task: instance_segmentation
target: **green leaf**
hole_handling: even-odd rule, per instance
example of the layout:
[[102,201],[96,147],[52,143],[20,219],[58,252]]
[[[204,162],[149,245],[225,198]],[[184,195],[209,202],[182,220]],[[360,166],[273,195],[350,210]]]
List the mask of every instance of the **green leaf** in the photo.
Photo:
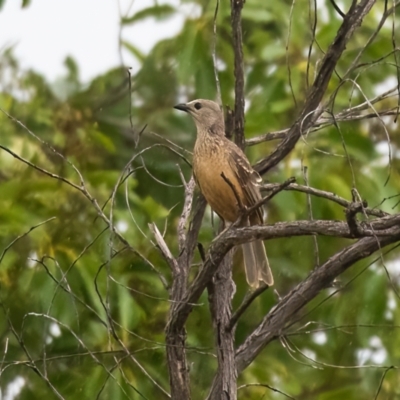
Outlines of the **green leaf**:
[[103,147],[110,153],[115,153],[116,149],[114,144],[110,137],[98,130],[94,129],[90,130],[90,136],[93,140],[94,142],[99,144]]
[[242,18],[251,20],[255,22],[266,22],[274,20],[274,15],[266,10],[263,10],[258,7],[249,7],[247,6],[243,8],[242,14]]
[[143,20],[150,17],[156,18],[158,20],[166,19],[175,13],[175,8],[166,4],[161,5],[157,5],[152,7],[146,8],[138,12],[132,16],[127,18],[122,18],[122,24],[131,24],[135,22]]
[[[135,329],[139,323],[145,316],[145,314],[143,310],[131,295],[128,290],[121,286],[118,286],[118,311],[120,316],[120,320],[123,326],[128,327],[131,329]],[[124,332],[127,341],[129,339],[129,335],[126,335],[126,332]],[[123,282],[119,283],[127,284]]]
[[142,62],[145,60],[145,56],[137,47],[126,41],[121,41],[121,45],[131,52],[138,60]]

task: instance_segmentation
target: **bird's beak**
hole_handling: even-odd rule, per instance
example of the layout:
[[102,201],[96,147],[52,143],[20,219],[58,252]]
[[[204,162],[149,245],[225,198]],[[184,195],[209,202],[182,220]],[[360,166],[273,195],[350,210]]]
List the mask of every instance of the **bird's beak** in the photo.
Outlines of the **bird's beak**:
[[184,103],[180,103],[182,104],[179,104],[175,106],[174,107],[174,108],[182,111],[189,112],[190,109],[188,105]]

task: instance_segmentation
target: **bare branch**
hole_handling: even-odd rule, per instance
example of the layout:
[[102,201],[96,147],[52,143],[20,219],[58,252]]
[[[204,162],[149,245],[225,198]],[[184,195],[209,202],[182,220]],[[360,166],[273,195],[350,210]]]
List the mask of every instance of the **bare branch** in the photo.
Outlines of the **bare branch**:
[[186,225],[191,212],[193,200],[193,195],[195,187],[195,180],[192,176],[189,182],[185,186],[185,197],[183,209],[178,223],[178,237],[179,247],[180,253],[184,249],[186,242]]
[[269,389],[274,392],[281,394],[287,398],[292,400],[296,400],[295,398],[273,387],[267,384],[257,383],[247,383],[249,384],[242,385],[238,387],[238,390],[241,390],[250,387],[264,387]]
[[348,42],[352,36],[355,30],[361,23],[363,19],[368,13],[377,0],[363,0],[359,3],[354,2],[346,15],[336,37],[333,41],[324,57],[319,71],[308,95],[305,103],[296,121],[292,126],[289,131],[286,138],[279,144],[272,154],[260,161],[255,165],[255,169],[261,174],[263,174],[276,165],[293,149],[303,132],[307,131],[318,119],[322,113],[322,109],[318,109],[320,103],[326,90],[332,74]]
[[[280,192],[286,188],[291,184],[295,182],[295,179],[296,178],[292,177],[280,184],[274,185],[271,189],[267,196],[266,196],[257,202],[252,206],[246,209],[244,215],[245,216],[246,216],[252,213],[252,212],[265,204],[276,195]],[[241,219],[243,218],[239,218],[239,222]]]
[[309,12],[309,16],[311,35],[311,40],[309,45],[307,58],[306,79],[306,86],[308,89],[310,85],[309,82],[309,76],[311,61],[311,56],[313,48],[313,46],[316,41],[316,33],[318,17],[317,8],[317,1],[313,0],[313,5],[311,8],[311,0],[310,3]]
[[351,233],[354,237],[358,237],[359,235],[358,228],[358,224],[356,218],[357,213],[362,213],[365,206],[366,205],[359,202],[353,202],[355,203],[351,203],[345,211],[346,218],[349,229]]
[[244,0],[231,0],[231,21],[233,42],[234,58],[235,91],[235,98],[234,117],[235,125],[234,129],[235,135],[235,142],[239,147],[243,149],[245,145],[244,126],[244,107],[245,103],[244,96],[244,72],[243,49],[241,18],[241,12],[244,4]]
[[376,237],[364,238],[340,251],[333,256],[319,268],[312,271],[308,278],[299,284],[293,289],[265,316],[260,324],[239,348],[236,353],[236,359],[238,374],[247,367],[269,342],[283,334],[285,328],[296,316],[299,310],[319,294],[320,291],[328,287],[336,277],[350,267],[356,262],[369,256],[379,249],[400,240],[400,228],[396,227],[391,236],[379,237],[377,241]]
[[[283,222],[265,226],[259,226],[245,227],[237,229],[231,227],[222,232],[211,244],[205,263],[179,304],[175,304],[171,312],[168,329],[182,329],[189,314],[194,306],[190,305],[197,302],[201,294],[214,274],[223,258],[230,249],[236,245],[245,243],[252,239],[261,239],[265,240],[275,238],[311,235],[317,234],[327,236],[332,236],[348,238],[354,238],[346,222],[323,220]],[[359,227],[359,232],[360,236],[372,236],[376,239],[378,236],[380,242],[397,236],[400,229],[396,224],[400,224],[400,213],[396,215],[385,217],[366,223],[362,222]]]
[[[206,205],[205,198],[201,195],[194,197],[194,181],[192,177],[193,188],[187,191],[185,197],[185,205],[193,204],[193,216],[183,243],[184,232],[180,239],[180,254],[177,259],[178,267],[177,272],[174,277],[170,294],[170,299],[172,303],[166,329],[167,359],[170,381],[171,393],[172,399],[183,400],[190,399],[190,386],[189,369],[186,356],[186,333],[184,325],[178,326],[171,323],[171,319],[178,304],[183,301],[187,291],[188,278],[189,270],[195,249],[197,245],[197,239]],[[180,218],[180,223],[187,220],[187,216],[184,216],[186,208],[184,208]]]
[[197,240],[203,218],[205,210],[207,204],[204,196],[200,193],[194,191],[193,195],[192,216],[186,236],[186,241],[185,245],[180,254],[178,258],[178,263],[184,267],[188,272],[193,258],[194,252],[198,245]]
[[341,10],[337,4],[336,4],[334,0],[330,0],[331,3],[333,7],[339,15],[343,18],[345,18],[345,15]]
[[174,275],[178,274],[179,272],[179,266],[167,245],[165,241],[160,232],[155,224],[156,223],[149,223],[148,225],[154,236],[157,244],[164,258],[168,263],[169,264]]
[[251,138],[246,140],[246,146],[251,146],[268,141],[283,139],[285,139],[290,129],[291,128],[287,128],[274,132],[270,132],[257,136]]
[[294,104],[295,108],[297,108],[297,102],[292,83],[292,74],[289,59],[289,46],[292,28],[293,14],[294,9],[296,1],[297,0],[292,0],[289,15],[288,33],[287,33],[285,50],[286,58],[286,65],[288,78],[288,82],[290,89],[291,94]]
[[30,234],[30,232],[31,232],[37,228],[55,219],[56,219],[56,217],[52,217],[35,225],[30,228],[29,230],[15,238],[16,239],[12,240],[10,244],[6,246],[0,255],[0,265],[4,257],[7,252],[17,241],[26,236]]
[[[317,267],[320,263],[319,248],[318,243],[317,236],[313,234],[314,255],[314,263]],[[313,215],[311,197],[310,193],[307,193],[307,201],[308,215],[310,220],[314,220]],[[305,165],[303,168],[303,177],[306,187],[309,187],[308,175],[307,173],[308,169]]]
[[[333,193],[324,191],[307,186],[300,185],[295,183],[293,183],[284,188],[284,190],[290,190],[297,191],[313,195],[318,197],[325,198],[342,206],[346,208],[350,206],[351,202],[340,197]],[[391,215],[381,210],[374,208],[365,207],[364,210],[366,214],[378,217],[382,217]],[[267,184],[263,186],[261,190],[269,190],[279,184]]]
[[261,283],[261,284],[256,290],[247,292],[242,302],[238,308],[233,314],[229,324],[228,329],[232,329],[237,323],[239,319],[243,314],[256,298],[269,288],[269,286],[264,283]]
[[[364,113],[357,114],[354,112],[364,110],[368,108],[370,104],[373,104],[391,96],[396,89],[392,89],[387,92],[359,105],[346,109],[337,114],[330,117],[323,116],[318,119],[308,131],[310,133],[319,131],[338,122],[346,122],[377,118],[385,116],[398,116],[399,112],[396,107],[389,109],[366,114]],[[290,128],[289,128],[278,131],[264,134],[246,140],[246,145],[251,146],[268,141],[277,140],[286,138]]]
[[378,390],[377,388],[376,394],[374,398],[374,400],[377,400],[381,389],[385,378],[387,373],[391,370],[396,369],[398,369],[394,366],[390,366],[388,367],[387,367],[382,375],[379,385]]
[[[235,285],[232,279],[232,262],[233,250],[226,255],[213,279],[209,282],[208,287],[210,309],[215,335],[215,345],[217,350],[218,368],[216,376],[220,379],[222,393],[226,394],[227,398],[234,400],[237,398],[237,377],[235,361],[235,329],[229,329],[232,311],[232,299],[235,292]],[[215,391],[208,396],[208,400],[217,400],[221,399],[221,391]]]
[[398,2],[394,2],[392,7],[390,8],[385,10],[379,23],[377,27],[373,32],[369,39],[368,40],[361,49],[357,55],[353,60],[350,66],[347,70],[342,78],[344,79],[347,78],[356,67],[362,55],[366,49],[374,40],[380,31],[384,24],[386,20],[395,10],[400,4],[400,1],[396,1]]
[[217,40],[217,19],[219,8],[219,0],[217,0],[214,14],[213,25],[213,45],[212,54],[213,64],[214,74],[217,92],[217,98],[218,104],[222,105],[222,100],[220,84],[218,73],[217,64],[216,48]]

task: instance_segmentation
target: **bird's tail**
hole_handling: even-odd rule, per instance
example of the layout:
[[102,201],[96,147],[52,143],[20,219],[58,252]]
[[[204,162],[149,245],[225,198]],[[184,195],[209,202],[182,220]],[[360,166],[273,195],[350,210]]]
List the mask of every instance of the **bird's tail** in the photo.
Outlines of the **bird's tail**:
[[257,240],[252,242],[246,243],[242,245],[243,254],[246,276],[247,281],[250,286],[254,288],[258,288],[260,280],[264,281],[268,286],[272,286],[274,282],[273,276],[269,264],[264,245],[263,241]]

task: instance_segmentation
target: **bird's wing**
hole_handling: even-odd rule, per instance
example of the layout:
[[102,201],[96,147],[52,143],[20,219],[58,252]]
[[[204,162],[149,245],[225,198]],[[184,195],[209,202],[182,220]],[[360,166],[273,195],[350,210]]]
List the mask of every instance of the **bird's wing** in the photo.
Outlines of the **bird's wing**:
[[[259,187],[262,178],[259,175],[251,166],[245,155],[240,148],[236,146],[233,142],[227,140],[229,148],[229,163],[231,168],[234,172],[243,191],[246,202],[245,206],[250,207],[257,203],[261,198]],[[262,224],[263,222],[263,212],[262,207],[257,209],[256,214],[258,221],[254,221],[255,223]]]

